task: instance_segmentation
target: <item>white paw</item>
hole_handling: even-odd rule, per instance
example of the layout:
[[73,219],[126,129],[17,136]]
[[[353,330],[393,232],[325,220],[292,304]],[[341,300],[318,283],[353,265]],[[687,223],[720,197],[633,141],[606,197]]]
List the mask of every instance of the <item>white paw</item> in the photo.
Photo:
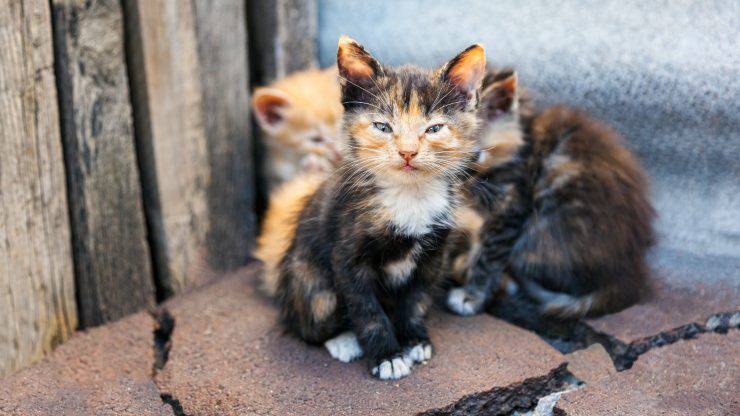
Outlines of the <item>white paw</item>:
[[332,357],[342,362],[347,363],[362,356],[363,352],[355,334],[350,331],[342,333],[335,337],[325,342],[324,345]]
[[447,302],[448,307],[454,312],[463,316],[468,316],[476,314],[482,306],[482,299],[475,299],[469,296],[463,288],[454,288],[448,293]]
[[425,343],[420,343],[407,350],[404,355],[404,359],[408,362],[415,363],[421,363],[431,359],[432,355],[432,345]]
[[396,380],[409,375],[411,366],[403,358],[399,357],[391,360],[385,360],[371,370],[372,375],[382,380]]

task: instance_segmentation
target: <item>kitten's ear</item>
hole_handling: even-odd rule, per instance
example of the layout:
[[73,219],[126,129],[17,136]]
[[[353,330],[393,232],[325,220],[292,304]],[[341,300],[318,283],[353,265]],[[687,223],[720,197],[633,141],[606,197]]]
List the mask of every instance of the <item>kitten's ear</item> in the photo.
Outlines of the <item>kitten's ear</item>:
[[481,82],[485,73],[486,60],[484,47],[478,43],[469,47],[446,64],[442,69],[442,78],[456,87],[460,92],[465,93],[468,97],[472,97],[474,92],[481,86]]
[[285,114],[285,110],[292,105],[292,101],[289,95],[278,89],[266,87],[256,88],[253,93],[252,102],[252,107],[257,119],[258,123],[262,129],[269,133],[273,133],[279,129],[284,121]]
[[342,85],[346,87],[346,83],[360,85],[367,85],[371,83],[372,79],[380,70],[380,63],[371,55],[355,40],[343,35],[339,38],[337,57],[337,65]]
[[507,113],[513,110],[516,104],[518,97],[517,93],[518,81],[517,73],[513,70],[506,70],[493,75],[490,82],[486,81],[481,96],[481,107],[485,114],[487,119],[492,120],[503,114]]

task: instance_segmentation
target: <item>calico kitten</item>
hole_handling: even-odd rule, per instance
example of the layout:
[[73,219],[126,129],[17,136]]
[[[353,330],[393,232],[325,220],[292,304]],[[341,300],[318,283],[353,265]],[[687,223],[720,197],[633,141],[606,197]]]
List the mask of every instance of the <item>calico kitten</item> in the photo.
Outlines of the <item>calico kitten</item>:
[[645,255],[655,240],[651,222],[655,214],[647,196],[647,179],[642,169],[616,132],[579,111],[564,107],[553,107],[533,116],[522,114],[518,105],[516,74],[503,72],[485,79],[481,115],[488,121],[481,138],[483,151],[477,167],[479,171],[469,193],[475,200],[474,205],[483,220],[475,236],[479,240],[460,261],[467,265],[466,286],[449,291],[448,306],[457,313],[467,315],[479,312],[504,284],[505,276],[510,274],[528,294],[541,303],[543,314],[564,318],[570,318],[601,314],[621,309],[637,301],[648,277]]
[[326,175],[319,173],[310,173],[297,176],[291,180],[280,185],[270,196],[269,203],[264,216],[261,227],[261,232],[257,239],[257,247],[253,255],[263,262],[262,289],[265,294],[272,297],[276,295],[279,276],[279,264],[289,247],[294,236],[299,214],[324,180]]
[[425,324],[425,315],[432,301],[431,292],[443,277],[440,268],[443,244],[450,229],[461,186],[462,174],[474,156],[476,145],[478,92],[485,68],[485,56],[482,46],[473,45],[434,73],[411,67],[392,68],[383,66],[355,41],[343,36],[339,42],[337,59],[344,107],[344,164],[305,199],[295,227],[293,239],[279,263],[276,293],[284,324],[295,334],[309,343],[324,343],[332,356],[345,362],[367,355],[372,376],[382,379],[397,379],[408,375],[413,363],[431,359],[432,348]]
[[295,73],[268,86],[255,89],[252,99],[252,106],[258,123],[265,134],[265,141],[268,151],[268,160],[265,164],[269,188],[274,189],[277,185],[294,177],[299,173],[312,172],[330,172],[340,163],[338,145],[339,129],[343,110],[340,100],[340,91],[336,68],[329,68],[322,70],[311,69]]

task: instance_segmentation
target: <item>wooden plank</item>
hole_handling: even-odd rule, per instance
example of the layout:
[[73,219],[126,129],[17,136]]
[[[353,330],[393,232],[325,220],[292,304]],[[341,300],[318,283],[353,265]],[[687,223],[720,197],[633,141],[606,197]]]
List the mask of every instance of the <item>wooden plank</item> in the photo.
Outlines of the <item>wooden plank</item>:
[[210,178],[206,137],[203,124],[202,95],[194,17],[191,3],[160,0],[123,0],[126,22],[128,64],[135,118],[137,149],[142,179],[146,213],[157,281],[164,295],[175,293],[209,279],[205,260],[206,252],[205,241],[208,228],[207,191]]
[[[252,83],[256,85],[266,85],[295,71],[318,66],[318,56],[317,44],[318,10],[316,0],[247,0],[247,13],[249,40],[249,53]],[[254,144],[256,209],[260,216],[267,207],[268,191],[267,181],[263,173],[266,169],[263,165],[267,158],[267,153],[260,132],[256,132],[257,139]]]
[[202,96],[193,10],[190,2],[155,0],[124,0],[123,4],[126,17],[129,73],[131,84],[138,154],[143,186],[145,205],[157,280],[164,297],[198,284],[198,280],[208,280],[205,258],[205,239],[208,226],[207,186],[210,180],[206,137],[203,125]]
[[118,0],[52,0],[55,44],[55,61],[69,196],[78,305],[81,326],[87,327],[113,320],[155,304],[155,294],[135,149],[133,124],[125,63],[122,10]]
[[254,164],[252,158],[252,138],[250,128],[249,87],[245,1],[241,0],[195,0],[194,4],[203,91],[204,121],[207,135],[211,180],[207,192],[210,218],[207,239],[209,265],[218,270],[227,270],[244,265],[249,259],[249,254],[255,235],[254,192]]
[[295,71],[317,66],[317,37],[318,15],[316,0],[251,0],[247,1],[250,43],[250,56],[254,73],[253,80],[260,85],[264,85]]
[[0,0],[0,114],[0,318],[0,376],[40,358],[57,344],[68,338],[77,323],[74,293],[74,282],[67,201],[54,72],[49,2],[44,0]]

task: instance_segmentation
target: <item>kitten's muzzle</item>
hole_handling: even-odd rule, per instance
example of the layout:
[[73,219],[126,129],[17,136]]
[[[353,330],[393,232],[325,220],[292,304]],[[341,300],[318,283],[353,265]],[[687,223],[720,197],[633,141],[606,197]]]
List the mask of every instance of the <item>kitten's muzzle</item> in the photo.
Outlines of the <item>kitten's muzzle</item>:
[[418,154],[418,150],[399,150],[399,155],[405,160],[406,160],[407,164]]

